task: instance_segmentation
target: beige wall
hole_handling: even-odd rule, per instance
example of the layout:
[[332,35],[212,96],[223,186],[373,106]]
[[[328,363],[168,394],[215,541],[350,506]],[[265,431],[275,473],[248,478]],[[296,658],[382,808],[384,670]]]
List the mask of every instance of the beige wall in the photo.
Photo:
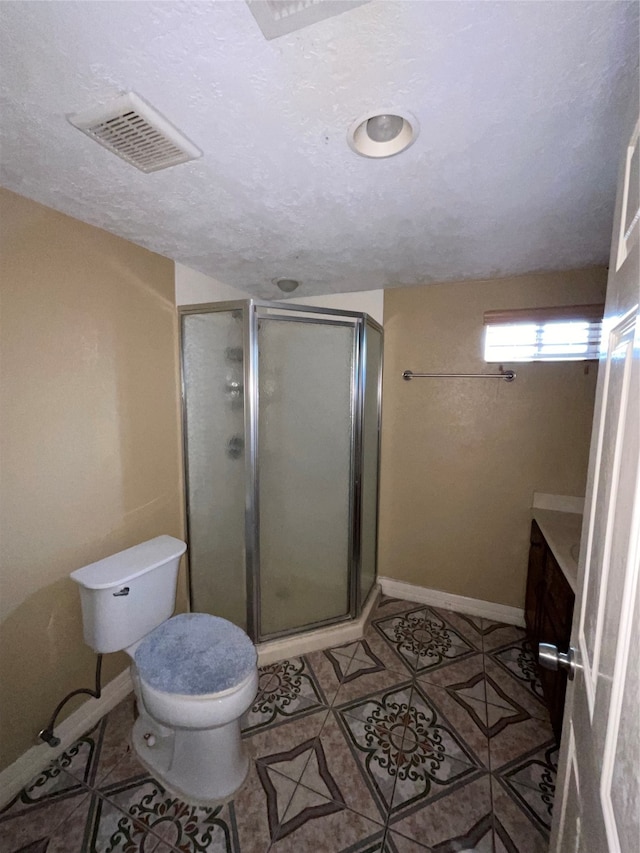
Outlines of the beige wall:
[[250,294],[239,289],[227,285],[182,264],[175,263],[175,301],[177,306],[222,301],[237,301],[251,298]]
[[585,303],[604,301],[606,269],[593,269],[482,282],[442,284],[388,290],[385,294],[385,366],[383,410],[379,570],[381,575],[456,594],[519,607],[523,607],[532,495],[534,491],[584,496],[597,369],[582,363],[509,365],[517,370],[517,381],[446,379],[402,380],[401,372],[474,372],[497,371],[498,365],[486,365],[482,359],[483,311],[493,309]]
[[[83,642],[78,589],[67,577],[71,570],[161,533],[183,536],[179,449],[176,327],[173,263],[132,244],[8,192],[0,190],[2,327],[1,332],[0,471],[2,486],[0,513],[2,558],[0,580],[0,768],[9,764],[31,746],[59,700],[70,690],[93,685],[95,656]],[[105,656],[104,684],[127,664],[124,655]],[[60,719],[79,706],[81,699],[70,702]]]

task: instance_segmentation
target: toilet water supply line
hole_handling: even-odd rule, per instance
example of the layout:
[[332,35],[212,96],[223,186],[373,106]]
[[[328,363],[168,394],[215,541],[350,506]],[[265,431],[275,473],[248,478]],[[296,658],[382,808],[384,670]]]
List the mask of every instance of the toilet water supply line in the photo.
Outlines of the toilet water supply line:
[[47,726],[38,733],[38,738],[55,748],[60,745],[60,739],[54,735],[54,728],[55,722],[60,712],[66,703],[76,695],[87,694],[93,698],[101,698],[101,668],[103,655],[98,653],[97,658],[95,680],[95,689],[93,690],[86,688],[77,689],[69,693],[58,705],[54,711]]

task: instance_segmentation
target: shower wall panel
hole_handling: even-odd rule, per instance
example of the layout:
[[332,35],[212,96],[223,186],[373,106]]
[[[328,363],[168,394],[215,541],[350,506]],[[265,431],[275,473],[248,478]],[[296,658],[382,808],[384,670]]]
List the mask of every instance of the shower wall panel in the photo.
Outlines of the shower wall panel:
[[362,429],[361,527],[359,608],[363,605],[375,582],[377,562],[377,534],[379,479],[378,475],[380,434],[380,394],[382,363],[382,332],[368,321],[365,325],[365,348],[364,395]]
[[182,316],[185,453],[187,489],[191,610],[222,616],[245,628],[247,619],[245,548],[244,388],[243,371],[243,311],[236,310],[187,315]]

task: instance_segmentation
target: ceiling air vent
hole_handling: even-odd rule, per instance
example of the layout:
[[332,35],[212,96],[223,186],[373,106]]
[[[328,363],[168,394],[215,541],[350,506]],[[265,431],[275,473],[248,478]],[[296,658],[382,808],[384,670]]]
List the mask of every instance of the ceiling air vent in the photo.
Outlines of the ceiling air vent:
[[269,40],[295,31],[317,22],[337,15],[343,12],[369,2],[371,0],[247,0],[248,5],[264,36]]
[[176,128],[135,93],[129,92],[101,107],[68,116],[69,122],[106,148],[140,170],[147,173],[163,169],[201,157],[203,153],[179,132]]

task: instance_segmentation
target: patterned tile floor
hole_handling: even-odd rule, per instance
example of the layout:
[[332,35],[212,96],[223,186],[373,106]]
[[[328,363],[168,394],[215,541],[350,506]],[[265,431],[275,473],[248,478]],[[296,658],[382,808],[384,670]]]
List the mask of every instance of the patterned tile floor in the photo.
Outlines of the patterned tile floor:
[[232,801],[213,808],[189,806],[166,791],[139,765],[127,742],[134,715],[133,698],[126,699],[19,794],[0,814],[0,849],[6,853],[134,853],[195,853],[199,851],[242,853],[384,853],[476,851],[480,853],[542,853],[547,850],[556,770],[557,752],[534,663],[521,629],[382,597],[362,641],[263,667],[258,696],[243,722],[243,731],[253,759],[247,781]]

